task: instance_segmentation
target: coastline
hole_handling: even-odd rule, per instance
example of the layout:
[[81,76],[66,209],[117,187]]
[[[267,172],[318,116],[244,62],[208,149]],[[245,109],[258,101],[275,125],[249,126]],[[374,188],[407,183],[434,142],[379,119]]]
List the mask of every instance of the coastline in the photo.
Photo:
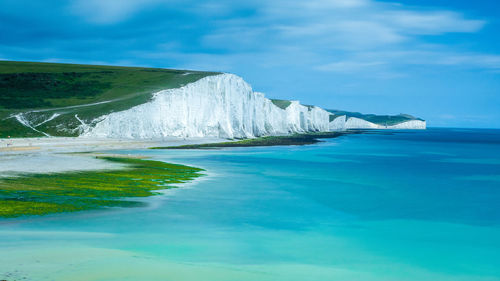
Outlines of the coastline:
[[[181,145],[197,143],[217,142],[221,139],[187,139],[173,138],[158,140],[100,139],[79,138],[52,138],[0,139],[0,197],[1,201],[0,216],[4,218],[70,212],[111,207],[131,207],[145,205],[134,198],[147,197],[159,194],[161,190],[171,189],[179,184],[187,183],[202,175],[199,168],[153,160],[148,160],[140,156],[123,155],[119,156],[111,151],[129,149],[145,149],[155,144],[166,145]],[[120,182],[112,181],[117,178],[121,178]],[[141,184],[136,180],[143,177]]]
[[174,137],[159,139],[129,139],[107,138],[64,137],[41,137],[39,138],[22,138],[0,139],[0,156],[10,154],[17,154],[56,153],[92,152],[97,151],[131,149],[144,149],[155,146],[171,146],[195,144],[218,142],[225,141],[224,139],[214,138],[190,138],[186,139]]
[[295,134],[287,136],[268,136],[244,139],[194,138],[182,138],[174,137],[159,139],[139,139],[92,138],[76,137],[53,137],[0,139],[0,175],[31,173],[53,173],[71,171],[84,171],[93,170],[116,169],[121,167],[95,161],[88,161],[82,165],[78,165],[78,161],[89,158],[90,153],[104,152],[109,156],[114,150],[139,149],[209,149],[231,147],[273,146],[304,145],[319,143],[324,138],[334,138],[351,134],[365,133],[365,130],[348,130],[348,131]]
[[112,169],[100,168],[96,167],[88,170],[71,170],[56,172],[34,172],[0,177],[0,217],[9,218],[24,216],[41,215],[56,213],[62,213],[113,207],[131,207],[142,206],[142,203],[133,199],[143,197],[147,197],[159,194],[159,191],[176,187],[175,185],[185,183],[203,175],[203,169],[177,164],[168,163],[161,161],[146,159],[142,157],[131,157],[127,155],[100,155],[90,154],[85,157],[98,159],[103,162],[118,164]]
[[[202,175],[198,173],[205,170],[200,168],[147,159],[139,155],[128,155],[114,154],[112,150],[139,149],[188,149],[263,146],[292,145],[305,145],[321,142],[320,138],[334,138],[345,135],[359,133],[361,131],[347,131],[343,132],[333,132],[297,134],[286,136],[270,136],[239,140],[224,140],[213,138],[172,138],[157,140],[106,139],[61,137],[0,139],[0,158],[0,197],[3,203],[0,209],[0,216],[5,218],[99,209],[107,207],[132,207],[142,205],[133,198],[153,196],[173,187],[171,184],[188,183]],[[163,173],[156,173],[156,177],[148,177],[148,173],[161,166],[174,173],[167,176]],[[178,173],[179,169],[190,169],[189,175]],[[107,181],[117,177],[123,178],[120,182]],[[139,185],[137,180],[142,177],[146,180]],[[144,169],[142,173],[135,173],[137,168]]]
[[331,138],[335,138],[346,135],[363,133],[359,130],[353,130],[351,131],[324,132],[296,134],[285,136],[267,136],[237,140],[220,142],[216,142],[196,144],[189,144],[173,146],[164,146],[150,147],[150,149],[215,149],[219,148],[242,147],[274,146],[293,146],[315,144],[322,141],[319,139]]

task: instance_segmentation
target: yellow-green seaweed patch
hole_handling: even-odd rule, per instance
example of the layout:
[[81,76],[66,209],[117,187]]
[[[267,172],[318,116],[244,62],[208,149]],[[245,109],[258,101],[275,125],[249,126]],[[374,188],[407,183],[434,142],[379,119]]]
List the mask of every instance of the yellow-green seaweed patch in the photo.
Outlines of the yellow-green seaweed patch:
[[16,217],[26,215],[41,215],[53,213],[68,212],[109,207],[129,207],[142,205],[141,203],[133,200],[133,197],[143,197],[157,194],[157,190],[172,188],[174,184],[186,182],[200,176],[203,169],[158,161],[133,158],[102,156],[97,156],[97,158],[116,163],[125,164],[126,168],[119,170],[83,171],[45,174],[32,174],[0,179],[0,217]]

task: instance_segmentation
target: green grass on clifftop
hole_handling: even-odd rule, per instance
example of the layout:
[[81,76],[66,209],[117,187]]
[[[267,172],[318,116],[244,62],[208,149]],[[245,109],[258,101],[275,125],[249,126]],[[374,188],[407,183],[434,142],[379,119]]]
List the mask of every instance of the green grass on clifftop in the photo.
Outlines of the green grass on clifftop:
[[[35,130],[58,136],[74,136],[79,133],[75,130],[81,123],[76,119],[75,115],[88,124],[96,117],[113,112],[124,110],[146,102],[151,99],[153,93],[163,89],[176,88],[210,75],[214,75],[219,73],[152,68],[85,65],[28,62],[0,61],[0,138],[9,135],[13,137],[44,136]],[[24,116],[37,130],[31,129],[21,124],[12,115],[25,112]],[[61,114],[49,122],[42,123],[55,114]]]
[[130,207],[143,205],[139,202],[132,199],[136,197],[144,197],[156,194],[158,190],[172,188],[174,184],[186,182],[200,176],[202,169],[150,160],[101,156],[100,159],[125,165],[126,168],[119,170],[87,171],[44,174],[31,174],[5,178],[0,177],[0,217],[14,217],[32,215],[43,215],[53,213],[68,212],[109,207]]
[[280,108],[284,110],[291,104],[291,101],[285,100],[275,99],[273,99],[271,100],[273,104]]

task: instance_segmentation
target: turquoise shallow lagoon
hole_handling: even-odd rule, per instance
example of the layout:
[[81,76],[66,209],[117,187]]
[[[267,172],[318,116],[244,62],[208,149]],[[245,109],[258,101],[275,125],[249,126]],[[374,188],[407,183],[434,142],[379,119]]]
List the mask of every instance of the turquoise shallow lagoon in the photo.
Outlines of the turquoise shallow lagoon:
[[206,168],[207,176],[159,196],[147,198],[148,207],[52,215],[43,217],[0,220],[0,279],[17,280],[254,280],[262,281],[357,280],[500,280],[500,130],[430,129],[426,131],[381,132],[346,136],[310,146],[245,148],[176,151],[160,150],[122,151],[122,153],[147,155],[160,160]]

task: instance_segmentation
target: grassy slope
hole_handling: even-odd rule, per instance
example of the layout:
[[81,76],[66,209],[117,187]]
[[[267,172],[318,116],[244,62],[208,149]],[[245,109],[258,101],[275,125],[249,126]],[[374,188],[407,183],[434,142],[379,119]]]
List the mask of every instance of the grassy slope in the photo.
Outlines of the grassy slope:
[[340,117],[344,115],[339,115],[331,114],[329,117],[329,121],[331,122]]
[[104,157],[98,157],[108,161],[126,164],[128,168],[120,170],[71,172],[47,174],[34,174],[9,178],[0,178],[0,217],[14,217],[26,215],[41,215],[53,213],[76,211],[109,207],[128,207],[141,205],[132,197],[142,197],[154,195],[157,190],[172,188],[172,184],[182,183],[193,179],[201,175],[202,169],[156,161],[130,158]]
[[275,99],[271,99],[272,103],[278,107],[285,110],[291,103],[291,101],[285,100]]
[[[209,75],[214,75],[219,73],[149,68],[45,63],[0,61],[0,138],[8,136],[17,137],[34,137],[43,135],[19,123],[16,119],[8,117],[18,113],[37,111],[25,115],[32,124],[36,125],[48,119],[55,113],[62,115],[52,120],[36,127],[36,129],[56,136],[69,136],[76,135],[78,131],[70,131],[80,125],[74,114],[89,124],[94,118],[111,112],[124,110],[148,101],[153,93],[163,89],[174,88],[190,83]],[[104,103],[87,106],[84,105],[104,102]],[[63,128],[56,126],[60,124],[64,124]]]

